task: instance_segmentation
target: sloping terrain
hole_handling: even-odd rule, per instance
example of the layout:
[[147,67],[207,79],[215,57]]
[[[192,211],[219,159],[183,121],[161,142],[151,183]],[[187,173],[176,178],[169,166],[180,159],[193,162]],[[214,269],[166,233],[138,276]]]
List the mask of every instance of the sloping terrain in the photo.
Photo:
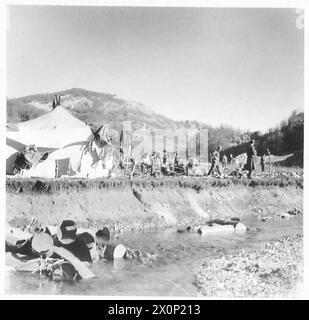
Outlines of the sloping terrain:
[[[138,151],[151,152],[152,146],[151,130],[158,129],[163,130],[208,129],[208,151],[212,152],[216,145],[221,145],[225,154],[236,156],[245,152],[247,148],[247,143],[251,138],[255,139],[258,154],[266,153],[267,147],[273,155],[285,155],[303,152],[304,112],[293,111],[288,121],[282,121],[280,128],[270,129],[267,133],[244,131],[225,125],[214,127],[198,121],[175,121],[157,113],[138,102],[125,100],[116,95],[90,91],[78,88],[71,89],[52,93],[38,94],[7,100],[7,123],[14,123],[35,118],[51,110],[52,100],[56,94],[61,96],[61,105],[68,110],[72,115],[93,127],[103,124],[110,128],[110,133],[115,143],[119,143],[119,137],[123,121],[131,121],[132,130],[134,134],[133,138],[133,146],[139,145]],[[302,156],[287,161],[287,165],[303,166]],[[181,154],[186,147],[186,141],[177,141]],[[196,145],[196,138],[193,134],[189,139],[189,144]],[[163,144],[156,141],[156,146],[160,145],[158,151],[163,151]],[[175,137],[171,137],[172,145]]]
[[[293,111],[287,122],[283,122],[279,128],[272,129],[268,132],[264,134],[257,132],[251,134],[251,138],[255,140],[256,147],[258,155],[267,154],[267,148],[272,155],[283,156],[289,155],[289,161],[282,161],[281,165],[288,166],[294,166],[303,167],[304,130],[304,113]],[[248,143],[240,143],[240,144],[227,148],[223,151],[227,155],[232,154],[235,156],[246,152],[248,147]]]
[[[72,113],[72,115],[94,127],[100,124],[104,124],[108,126],[112,135],[114,135],[114,140],[118,140],[123,121],[131,121],[132,129],[135,133],[135,135],[133,143],[137,144],[144,139],[145,141],[144,145],[149,146],[151,139],[149,136],[149,130],[158,129],[168,130],[191,129],[208,129],[208,146],[211,151],[215,145],[220,144],[225,148],[247,140],[250,135],[230,126],[222,126],[215,128],[207,124],[196,121],[175,121],[157,113],[138,102],[132,101],[128,101],[112,94],[100,93],[77,88],[51,93],[33,95],[7,100],[7,123],[14,123],[29,120],[37,117],[51,110],[52,100],[56,94],[61,96],[61,105]],[[144,134],[148,131],[148,136]]]
[[128,101],[111,94],[100,93],[77,88],[48,94],[39,94],[8,100],[7,105],[7,122],[17,122],[33,118],[40,114],[50,111],[53,97],[57,94],[61,96],[61,105],[70,111],[74,116],[87,123],[100,124],[107,121],[113,127],[117,128],[122,121],[132,121],[134,125],[134,129],[141,128],[145,126],[151,128],[163,129],[168,128],[175,129],[184,127],[181,122],[174,121],[163,116],[155,113],[151,110],[147,108],[142,104],[134,101]]
[[7,179],[6,186],[6,205],[7,209],[6,220],[16,225],[26,225],[34,215],[40,223],[57,224],[64,218],[72,219],[82,226],[105,224],[125,230],[154,228],[172,225],[182,227],[193,225],[202,224],[210,218],[222,218],[241,217],[253,215],[267,215],[283,212],[294,207],[302,207],[303,196],[302,179],[287,178],[258,180],[223,180],[199,178],[173,178],[169,179],[104,180],[100,179],[94,180],[53,179],[49,180],[19,179]]

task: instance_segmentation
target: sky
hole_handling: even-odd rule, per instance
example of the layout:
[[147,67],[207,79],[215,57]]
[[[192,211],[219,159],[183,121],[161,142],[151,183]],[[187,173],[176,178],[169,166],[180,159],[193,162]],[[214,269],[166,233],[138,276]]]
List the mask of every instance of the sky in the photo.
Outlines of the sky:
[[140,102],[159,113],[175,120],[197,120],[212,125],[227,124],[243,129],[264,131],[275,126],[288,117],[294,109],[302,110],[304,106],[304,30],[297,27],[297,18],[301,15],[292,9],[180,8],[122,7],[13,6],[8,7],[7,49],[7,97],[11,98],[68,89],[75,87],[118,95],[123,98]]

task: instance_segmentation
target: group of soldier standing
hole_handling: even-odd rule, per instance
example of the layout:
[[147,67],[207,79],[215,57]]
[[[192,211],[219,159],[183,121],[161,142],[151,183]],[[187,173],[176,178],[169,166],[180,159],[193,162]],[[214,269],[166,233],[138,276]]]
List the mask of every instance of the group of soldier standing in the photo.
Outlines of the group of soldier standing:
[[[156,176],[158,174],[169,175],[173,173],[187,174],[190,166],[190,161],[188,161],[186,165],[181,162],[177,151],[171,155],[165,150],[161,153],[157,152],[153,152],[150,154],[145,154],[142,158],[139,164],[140,166],[141,176],[147,176],[145,175]],[[217,146],[211,156],[211,166],[207,174],[207,176],[214,174],[220,175],[218,176],[223,178],[223,170],[230,164],[232,168],[237,163],[232,153],[228,157],[225,153],[222,157],[222,162],[220,154],[222,151],[222,146]],[[254,171],[256,166],[257,152],[255,146],[255,141],[251,140],[246,151],[247,159],[242,170],[246,171],[248,179],[251,178],[252,171]],[[133,177],[135,172],[136,164],[135,158],[131,156],[131,164],[132,168],[130,176]],[[265,169],[265,155],[263,154],[260,158],[260,168],[263,173]]]
[[[146,175],[155,176],[158,174],[168,175],[171,171],[175,171],[177,168],[181,167],[180,160],[177,150],[173,155],[169,155],[165,149],[162,154],[158,152],[153,152],[150,154],[146,154],[141,158],[140,163],[140,170],[142,176]],[[130,178],[134,175],[136,167],[136,160],[132,155],[130,158],[131,167],[131,171]]]
[[[255,167],[255,161],[257,157],[257,152],[255,146],[255,142],[254,140],[250,140],[247,150],[246,155],[247,153],[247,158],[246,163],[243,169],[247,171],[247,176],[250,180],[251,179],[251,175],[253,170],[257,169]],[[217,146],[212,154],[211,165],[211,167],[207,175],[208,176],[210,175],[216,171],[221,177],[222,175],[222,170],[220,160],[220,152],[222,151],[222,147],[221,146]],[[265,168],[265,156],[263,153],[260,158],[260,162],[261,172],[264,172]],[[222,166],[223,168],[227,167],[228,163],[228,159],[225,153],[222,158]],[[235,160],[232,154],[230,154],[230,164],[234,164]]]

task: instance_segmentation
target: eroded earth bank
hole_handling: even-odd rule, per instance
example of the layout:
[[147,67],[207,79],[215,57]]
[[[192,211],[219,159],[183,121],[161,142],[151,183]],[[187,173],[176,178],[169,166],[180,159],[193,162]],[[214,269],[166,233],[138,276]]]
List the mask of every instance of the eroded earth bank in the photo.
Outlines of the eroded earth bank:
[[[64,219],[73,219],[80,227],[108,226],[114,234],[122,235],[130,244],[130,233],[135,234],[138,230],[145,234],[159,234],[164,230],[171,230],[172,237],[161,239],[159,248],[152,248],[161,256],[170,249],[179,266],[183,257],[188,271],[190,256],[199,263],[199,268],[193,268],[191,277],[185,277],[194,290],[189,289],[189,295],[220,296],[285,296],[298,291],[302,282],[303,249],[302,228],[303,179],[234,180],[219,180],[203,178],[164,178],[166,179],[120,180],[64,180],[6,179],[6,219],[9,224],[16,227],[27,225],[33,217],[42,225],[57,225]],[[247,236],[249,243],[255,236],[254,243],[262,244],[246,247],[246,240],[241,240],[245,247],[237,246],[237,250],[223,243],[220,250],[220,235],[216,238],[204,238],[199,246],[198,238],[194,239],[186,233],[177,235],[176,241],[183,243],[182,255],[173,246],[176,229],[184,230],[187,226],[203,226],[211,219],[226,219],[237,218],[246,224],[249,220],[249,231]],[[262,236],[265,225],[268,229],[267,237]],[[162,293],[150,290],[150,294]],[[170,252],[166,261],[172,258]],[[183,295],[180,290],[176,295]]]

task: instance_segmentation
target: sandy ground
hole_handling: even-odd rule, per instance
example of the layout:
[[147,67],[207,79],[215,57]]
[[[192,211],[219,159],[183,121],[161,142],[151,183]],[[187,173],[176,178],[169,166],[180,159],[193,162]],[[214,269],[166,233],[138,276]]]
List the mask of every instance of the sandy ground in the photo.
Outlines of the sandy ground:
[[288,237],[267,243],[263,251],[250,253],[243,250],[235,255],[225,256],[221,258],[205,261],[200,271],[196,274],[196,278],[194,283],[198,289],[199,295],[203,296],[228,297],[281,298],[296,297],[301,296],[302,291],[303,273],[303,235],[299,235],[292,237]]

